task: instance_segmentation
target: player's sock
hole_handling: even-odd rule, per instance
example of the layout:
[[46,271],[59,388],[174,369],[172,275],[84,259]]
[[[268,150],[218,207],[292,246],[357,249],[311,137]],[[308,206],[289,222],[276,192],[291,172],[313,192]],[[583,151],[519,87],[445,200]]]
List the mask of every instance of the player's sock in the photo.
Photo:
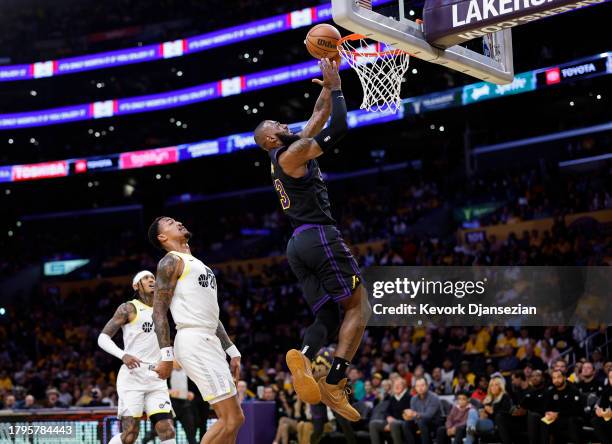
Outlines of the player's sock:
[[160,444],[176,444],[176,439],[174,438],[166,440],[160,442]]
[[328,384],[337,385],[342,379],[346,377],[346,372],[349,366],[350,366],[350,362],[340,357],[334,357],[330,371],[326,377],[326,381]]
[[121,438],[121,433],[118,433],[110,440],[108,444],[123,444]]

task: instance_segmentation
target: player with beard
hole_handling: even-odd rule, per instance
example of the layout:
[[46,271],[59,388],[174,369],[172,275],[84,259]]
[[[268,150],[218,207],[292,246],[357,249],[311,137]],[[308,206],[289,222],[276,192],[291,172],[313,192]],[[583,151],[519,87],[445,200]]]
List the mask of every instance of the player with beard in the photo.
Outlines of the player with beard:
[[[161,352],[161,360],[155,370],[163,380],[171,376],[174,358],[198,388],[202,396],[214,409],[218,419],[203,437],[201,444],[234,444],[239,430],[245,419],[237,397],[236,383],[240,374],[240,353],[228,336],[219,318],[219,310],[216,279],[211,269],[192,255],[188,242],[192,235],[181,223],[169,217],[157,217],[151,225],[148,234],[150,242],[156,247],[167,252],[158,264],[153,309],[153,319]],[[170,308],[177,330],[173,348],[170,336],[167,314]],[[226,352],[231,359],[229,367],[226,358]],[[199,422],[208,418],[198,418]]]
[[[305,298],[315,316],[315,322],[305,330],[301,351],[294,348],[287,353],[286,360],[293,377],[293,383],[297,394],[305,402],[316,404],[321,401],[348,420],[357,421],[361,416],[348,402],[346,372],[359,346],[371,311],[366,292],[362,284],[359,267],[343,239],[332,216],[328,192],[316,159],[337,144],[347,132],[347,113],[337,63],[322,59],[320,65],[324,80],[313,80],[324,88],[315,105],[313,115],[301,132],[293,134],[285,124],[270,120],[262,121],[255,130],[255,140],[270,156],[273,184],[284,212],[290,218],[294,231],[287,247],[287,258],[303,289]],[[339,338],[330,372],[316,382],[312,375],[311,364],[320,349],[334,339],[337,333]],[[330,126],[322,129],[331,114]],[[345,313],[340,315],[340,305]]]
[[[98,337],[98,344],[105,351],[123,361],[117,377],[118,409],[118,417],[121,418],[123,432],[114,436],[108,444],[133,444],[139,435],[139,425],[143,410],[146,412],[162,444],[175,444],[175,432],[172,419],[172,407],[166,382],[159,379],[150,367],[159,360],[160,350],[153,326],[152,318],[155,278],[152,272],[144,270],[135,275],[132,282],[132,287],[137,293],[138,297],[120,305],[113,316],[107,323]],[[121,329],[125,350],[120,349],[111,338]]]

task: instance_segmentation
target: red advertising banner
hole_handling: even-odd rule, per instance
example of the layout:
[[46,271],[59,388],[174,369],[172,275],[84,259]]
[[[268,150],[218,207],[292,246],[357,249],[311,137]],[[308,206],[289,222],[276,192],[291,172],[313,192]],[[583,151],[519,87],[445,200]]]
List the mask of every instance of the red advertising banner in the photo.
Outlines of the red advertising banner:
[[138,168],[150,166],[169,164],[178,162],[178,151],[177,147],[169,147],[165,148],[147,150],[124,153],[120,154],[120,169],[125,169]]
[[33,164],[19,165],[14,165],[12,168],[12,181],[21,181],[39,179],[63,177],[68,175],[68,163],[65,159],[64,160],[56,161]]

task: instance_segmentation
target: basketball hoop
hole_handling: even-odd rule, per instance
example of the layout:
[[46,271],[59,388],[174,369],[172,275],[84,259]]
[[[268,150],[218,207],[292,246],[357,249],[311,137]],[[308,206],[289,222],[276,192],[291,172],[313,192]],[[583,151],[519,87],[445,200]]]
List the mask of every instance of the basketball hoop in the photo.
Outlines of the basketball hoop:
[[363,100],[360,108],[376,112],[390,111],[395,114],[402,105],[400,94],[402,81],[409,65],[410,54],[400,49],[386,49],[382,43],[378,42],[369,44],[363,34],[352,34],[342,38],[338,42],[338,50],[341,55],[357,73],[363,89]]

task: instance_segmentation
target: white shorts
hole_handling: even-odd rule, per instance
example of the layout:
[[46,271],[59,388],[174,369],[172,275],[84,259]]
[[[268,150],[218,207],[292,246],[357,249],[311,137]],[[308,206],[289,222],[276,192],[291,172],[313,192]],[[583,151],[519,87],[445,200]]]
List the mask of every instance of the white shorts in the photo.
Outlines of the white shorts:
[[137,418],[141,417],[144,410],[149,418],[156,413],[169,413],[173,410],[169,395],[167,382],[158,378],[156,373],[148,369],[144,366],[131,370],[123,365],[118,373],[117,382],[118,404],[118,417],[133,417]]
[[204,400],[210,403],[211,405],[236,395],[237,391],[226,359],[226,355],[217,336],[209,334],[207,330],[196,328],[183,328],[178,330],[175,339],[174,348],[175,358],[185,371],[187,375],[197,386]]

